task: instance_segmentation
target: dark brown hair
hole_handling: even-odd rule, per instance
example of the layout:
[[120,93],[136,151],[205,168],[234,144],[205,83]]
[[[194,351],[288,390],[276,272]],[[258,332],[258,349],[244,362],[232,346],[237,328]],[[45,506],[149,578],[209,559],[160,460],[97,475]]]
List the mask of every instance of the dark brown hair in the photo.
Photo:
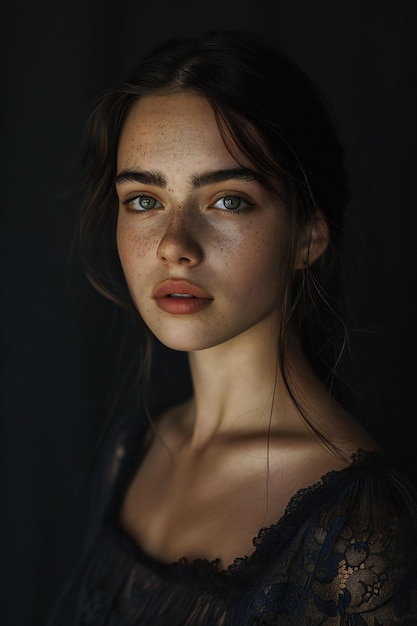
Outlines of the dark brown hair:
[[[212,32],[202,37],[167,41],[142,60],[124,81],[100,97],[94,107],[87,126],[85,202],[79,225],[78,238],[83,265],[90,281],[104,295],[137,314],[126,284],[116,248],[116,227],[118,204],[114,186],[117,148],[122,126],[131,107],[140,98],[150,94],[188,92],[203,95],[212,106],[220,131],[231,154],[239,163],[239,155],[244,155],[246,167],[250,166],[259,181],[282,201],[288,213],[290,228],[290,244],[280,340],[280,365],[285,377],[285,336],[290,324],[297,330],[306,354],[320,378],[329,385],[345,339],[345,330],[339,314],[341,297],[340,246],[344,211],[348,200],[348,190],[341,147],[328,111],[311,80],[282,53],[253,34],[237,31]],[[319,208],[329,224],[330,238],[328,248],[315,263],[294,272],[294,257],[300,237]]]

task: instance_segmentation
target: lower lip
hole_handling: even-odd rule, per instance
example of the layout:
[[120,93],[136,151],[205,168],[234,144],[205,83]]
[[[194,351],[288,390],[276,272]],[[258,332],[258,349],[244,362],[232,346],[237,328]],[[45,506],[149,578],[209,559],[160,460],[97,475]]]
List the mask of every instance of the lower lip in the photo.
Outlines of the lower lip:
[[163,311],[170,314],[179,315],[187,315],[196,313],[208,307],[212,303],[212,299],[198,298],[182,298],[166,296],[161,298],[156,298],[157,306]]

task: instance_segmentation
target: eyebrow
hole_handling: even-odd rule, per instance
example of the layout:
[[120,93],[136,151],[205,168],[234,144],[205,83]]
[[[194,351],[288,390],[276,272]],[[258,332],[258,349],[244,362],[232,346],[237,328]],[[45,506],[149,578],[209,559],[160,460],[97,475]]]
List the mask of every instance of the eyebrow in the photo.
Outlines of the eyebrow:
[[233,179],[235,180],[252,181],[256,180],[255,174],[250,170],[246,168],[231,168],[227,169],[204,172],[200,174],[193,175],[191,178],[192,187],[195,189],[205,185],[226,182]]
[[163,176],[160,172],[145,171],[139,170],[124,170],[117,175],[116,174],[115,181],[116,185],[125,182],[134,182],[156,186],[162,187],[166,188],[167,183]]
[[[207,185],[225,182],[234,179],[234,180],[253,181],[257,180],[256,174],[249,169],[245,168],[228,168],[230,169],[215,170],[193,175],[190,177],[192,188],[195,189]],[[168,183],[161,172],[136,170],[127,169],[120,172],[115,178],[116,185],[125,182],[134,182],[166,188]]]

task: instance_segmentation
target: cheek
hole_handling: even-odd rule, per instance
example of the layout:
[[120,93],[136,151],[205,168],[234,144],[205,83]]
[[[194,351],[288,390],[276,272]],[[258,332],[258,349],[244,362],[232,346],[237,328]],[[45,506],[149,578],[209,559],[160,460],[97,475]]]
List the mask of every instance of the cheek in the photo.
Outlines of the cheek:
[[116,238],[118,254],[124,273],[127,279],[129,272],[129,267],[131,259],[134,249],[133,243],[127,235],[126,231],[121,227],[118,222]]
[[275,278],[279,275],[282,264],[288,253],[288,247],[272,225],[270,229],[260,228],[261,229],[251,228],[248,233],[248,236],[241,241],[239,247],[239,254],[241,261],[241,267],[246,269],[247,274],[258,280]]
[[128,281],[141,275],[143,269],[152,247],[151,239],[143,237],[136,231],[125,227],[125,225],[119,221],[117,228],[116,238],[119,257],[125,276]]
[[251,277],[251,284],[253,295],[257,294],[262,298],[271,299],[276,302],[280,302],[283,295],[286,282],[288,275],[288,257],[289,253],[288,238],[279,233],[278,234],[272,230],[267,233],[263,232],[259,237],[254,238],[253,245],[248,251],[246,267],[248,273]]

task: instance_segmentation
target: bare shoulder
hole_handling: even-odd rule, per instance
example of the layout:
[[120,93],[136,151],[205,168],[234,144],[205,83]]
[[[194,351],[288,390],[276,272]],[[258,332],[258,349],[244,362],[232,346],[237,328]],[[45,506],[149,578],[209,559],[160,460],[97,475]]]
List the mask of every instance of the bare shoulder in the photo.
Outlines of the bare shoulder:
[[279,430],[271,434],[269,445],[269,457],[268,462],[271,487],[277,501],[284,500],[280,494],[286,494],[288,498],[299,490],[308,487],[321,480],[324,475],[330,472],[343,470],[351,464],[354,456],[360,450],[381,452],[379,445],[375,440],[350,413],[335,403],[331,403],[328,407],[322,407],[320,412],[312,413],[311,421],[300,417],[300,425],[290,432],[283,438]]

